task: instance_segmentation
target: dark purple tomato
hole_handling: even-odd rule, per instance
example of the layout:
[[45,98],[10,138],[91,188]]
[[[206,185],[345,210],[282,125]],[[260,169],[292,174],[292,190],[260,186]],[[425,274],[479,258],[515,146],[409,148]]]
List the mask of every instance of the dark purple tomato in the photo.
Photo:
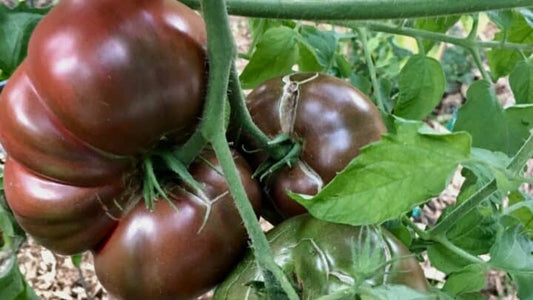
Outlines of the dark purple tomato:
[[[203,162],[197,162],[191,166],[190,171],[194,178],[204,186],[204,191],[195,190],[185,186],[168,183],[165,188],[175,208],[161,198],[157,201],[155,211],[149,212],[141,201],[123,218],[107,240],[102,243],[94,252],[94,260],[97,276],[104,287],[113,295],[121,299],[190,299],[202,294],[224,279],[241,258],[247,244],[247,234],[229,191],[226,181],[218,172]],[[248,196],[257,212],[261,204],[259,184],[251,178],[251,171],[242,157],[236,155],[235,160]],[[216,169],[220,168],[213,154],[204,156]]]
[[[288,217],[304,213],[305,209],[286,195],[287,190],[303,194],[314,195],[351,161],[355,157],[359,154],[360,148],[379,139],[386,130],[379,111],[365,95],[343,80],[323,74],[309,73],[300,73],[272,79],[254,89],[247,99],[249,111],[258,127],[271,138],[284,133],[303,146],[298,162],[291,168],[287,166],[277,171],[267,178],[264,188],[272,203],[281,215]],[[255,147],[251,141],[249,148]]]

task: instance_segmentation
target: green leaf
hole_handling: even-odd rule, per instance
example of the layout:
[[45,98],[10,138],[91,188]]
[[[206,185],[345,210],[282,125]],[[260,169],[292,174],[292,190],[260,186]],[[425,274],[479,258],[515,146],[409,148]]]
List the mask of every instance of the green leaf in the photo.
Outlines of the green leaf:
[[373,300],[377,299],[384,300],[395,300],[400,299],[404,300],[427,299],[432,299],[431,294],[421,292],[413,289],[404,285],[383,285],[376,287],[363,289],[359,294],[361,300]]
[[[453,16],[446,16],[438,17],[424,18],[416,19],[413,27],[417,29],[421,29],[427,31],[445,33],[460,19],[460,15]],[[427,52],[434,46],[435,42],[427,40],[423,41],[424,50]]]
[[521,13],[525,20],[529,25],[529,26],[533,27],[533,10],[530,8],[521,8],[523,9],[519,9],[520,14]]
[[324,70],[320,63],[317,55],[311,45],[304,42],[298,42],[299,55],[298,62],[299,71],[304,72],[319,72]]
[[472,254],[477,255],[488,253],[495,240],[495,238],[497,231],[498,220],[496,217],[496,209],[487,201],[486,201],[459,220],[454,225],[447,233],[446,235],[449,240],[457,246]]
[[[473,255],[478,255],[485,254],[489,252],[494,243],[498,227],[498,219],[496,216],[496,208],[492,205],[490,201],[484,201],[481,204],[455,223],[446,234],[447,239],[455,245]],[[432,264],[438,269],[448,274],[459,271],[463,268],[471,264],[471,262],[455,254],[439,244],[435,244],[428,247],[428,256]],[[462,186],[458,201],[464,199],[468,197],[484,185],[484,181],[475,178],[473,173],[467,173],[469,177]],[[448,206],[439,219],[439,222],[446,218],[449,213],[455,209],[456,205]]]
[[416,55],[411,57],[401,71],[399,81],[399,88],[400,92],[394,108],[394,114],[403,118],[421,120],[431,113],[435,107],[440,101],[445,89],[445,77],[440,63],[435,59],[421,55]]
[[372,88],[372,83],[364,76],[362,76],[358,74],[353,73],[350,77],[350,83],[355,87],[365,94],[370,95]]
[[509,77],[509,82],[512,90],[515,97],[516,103],[521,104],[533,104],[533,61],[529,60],[519,62],[511,73]]
[[533,299],[533,285],[531,284],[533,281],[533,274],[511,274],[513,281],[517,288],[518,292],[518,299]]
[[27,7],[25,3],[21,3],[15,9],[10,9],[4,5],[0,5],[0,35],[2,39],[0,43],[0,68],[4,72],[3,76],[8,76],[12,74],[16,68],[26,56],[28,44],[31,34],[40,20],[49,10],[31,8]]
[[82,260],[82,254],[75,254],[77,255],[72,255],[71,258],[71,262],[72,262],[74,266],[79,267],[80,267]]
[[459,271],[465,267],[472,263],[472,262],[458,255],[439,244],[435,244],[427,247],[427,253],[430,261],[433,266],[439,270],[443,272],[448,274]]
[[312,50],[316,53],[318,59],[318,63],[322,66],[322,70],[328,69],[331,65],[335,57],[335,53],[337,46],[338,41],[336,36],[334,32],[330,32],[318,30],[316,27],[310,26],[303,26],[300,32],[302,40],[305,44],[309,45]]
[[519,225],[517,226],[508,226],[503,229],[496,242],[490,252],[491,259],[489,263],[495,268],[503,269],[508,272],[517,284],[518,296],[521,299],[531,299],[533,296],[533,290],[530,283],[533,282],[533,244],[528,235],[522,233],[524,227]]
[[459,109],[457,119],[453,131],[468,131],[472,136],[473,146],[495,151],[503,152],[512,157],[523,144],[529,135],[529,131],[533,126],[533,105],[519,105],[513,106],[504,110],[500,104],[492,88],[491,83],[481,80],[471,85],[467,93],[467,102]]
[[298,33],[292,29],[287,27],[276,27],[268,30],[261,38],[257,45],[256,50],[240,77],[244,89],[249,89],[253,88],[266,80],[277,76],[284,75],[291,72],[293,66],[297,61],[299,56],[298,41]]
[[341,76],[345,78],[349,78],[353,74],[353,67],[351,63],[346,59],[344,55],[339,54],[335,54],[335,63],[340,72]]
[[9,236],[14,236],[15,234],[13,225],[12,220],[9,213],[1,208],[0,206],[0,230],[1,230],[3,234],[7,234]]
[[525,228],[525,231],[533,238],[533,196],[522,193],[518,191],[514,191],[509,194],[509,207],[504,212],[519,219]]
[[[390,114],[391,114],[392,117],[392,110],[394,105],[393,102],[392,98],[393,92],[393,83],[392,81],[387,79],[388,78],[382,78],[378,79],[378,84],[381,94],[384,106],[385,106],[385,111]],[[376,99],[373,99],[374,103],[376,103]],[[372,85],[369,80],[370,86],[371,87],[373,86]],[[374,92],[373,96],[376,97],[376,95]]]
[[23,284],[24,286],[24,291],[17,297],[13,300],[38,300],[39,298],[36,294],[34,290],[30,287],[28,283],[24,280]]
[[408,247],[410,246],[413,240],[413,236],[411,232],[401,221],[397,220],[392,220],[384,223],[383,226],[391,233],[402,242],[402,244],[406,245]]
[[[465,168],[474,172],[477,177],[479,182],[475,188],[479,189],[494,179],[496,179],[499,190],[496,197],[502,198],[500,197],[508,192],[517,188],[522,184],[522,180],[515,180],[509,173],[507,167],[511,160],[508,156],[501,152],[494,152],[480,148],[473,148],[472,150],[471,157],[476,160],[471,162],[467,162],[463,165]],[[463,199],[458,199],[459,204]]]
[[514,21],[515,17],[514,12],[511,10],[496,10],[494,11],[489,11],[488,10],[487,15],[491,20],[493,22],[501,29],[506,29],[510,28]]
[[485,284],[485,278],[486,266],[477,264],[473,264],[468,266],[457,272],[452,273],[447,280],[442,290],[453,295],[463,294],[481,291]]
[[297,25],[293,21],[285,20],[272,19],[256,18],[250,18],[249,23],[252,40],[250,47],[251,50],[255,49],[257,44],[265,32],[272,28],[284,26],[289,28],[293,28]]
[[[493,78],[499,78],[508,75],[519,61],[522,60],[522,56],[517,50],[499,49],[494,49],[487,52],[488,61],[491,70]],[[506,31],[497,33],[495,36],[494,40],[499,41],[504,40],[508,42],[527,44],[533,43],[533,28],[526,22],[525,18],[518,14],[514,14],[512,24]],[[528,56],[530,53],[526,53]]]
[[423,203],[429,198],[438,194],[444,189],[451,175],[460,163],[468,158],[471,140],[467,133],[438,134],[425,127],[422,122],[407,121],[398,119],[396,123],[396,135],[388,134],[384,135],[382,140],[363,148],[358,156],[321,191],[315,197],[290,193],[291,197],[307,208],[312,215],[322,220],[353,225],[374,224],[397,218],[414,207]]
[[473,146],[508,153],[507,148],[507,141],[506,136],[507,132],[505,124],[506,122],[503,110],[493,90],[490,82],[483,80],[475,82],[471,85],[467,92],[467,102],[458,110],[458,117],[454,127],[454,131],[468,131],[472,136],[473,142]]
[[455,300],[486,300],[486,297],[482,294],[478,292],[476,293],[468,293],[459,295],[453,298]]
[[6,259],[2,260],[2,264],[0,267],[0,299],[31,300],[37,300],[39,299],[25,281],[23,277],[18,268],[17,260],[15,255],[11,255]]

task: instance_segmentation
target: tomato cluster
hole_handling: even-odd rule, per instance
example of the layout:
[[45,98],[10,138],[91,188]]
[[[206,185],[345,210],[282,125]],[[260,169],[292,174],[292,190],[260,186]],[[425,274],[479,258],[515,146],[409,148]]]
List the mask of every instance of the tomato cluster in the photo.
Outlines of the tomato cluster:
[[[0,140],[8,154],[4,177],[5,191],[8,203],[22,227],[44,246],[60,254],[73,254],[87,250],[94,251],[97,273],[104,286],[112,293],[121,298],[191,298],[209,289],[229,272],[246,247],[247,236],[224,179],[215,169],[220,167],[211,152],[202,154],[204,161],[192,164],[189,171],[205,190],[196,190],[172,180],[172,176],[162,177],[163,187],[176,209],[160,198],[153,213],[145,208],[141,189],[142,177],[141,160],[162,141],[175,145],[183,142],[194,131],[203,107],[206,82],[206,36],[203,20],[193,11],[174,0],[117,1],[105,0],[79,1],[65,0],[55,7],[38,25],[30,40],[27,57],[10,79],[0,98]],[[260,191],[247,165],[236,153],[235,159],[251,200],[257,209],[260,204]]]
[[121,216],[120,207],[124,207],[137,194],[138,178],[137,166],[141,157],[163,139],[181,141],[192,132],[202,110],[205,85],[205,32],[202,18],[183,5],[171,0],[120,2],[107,0],[79,1],[66,0],[60,3],[39,23],[30,40],[27,57],[10,79],[0,99],[0,139],[9,156],[5,171],[5,190],[8,201],[22,226],[42,244],[59,253],[72,254],[92,248],[115,226],[115,220]]
[[[96,0],[88,1],[64,0],[52,10],[37,27],[30,40],[27,57],[10,79],[0,98],[0,141],[8,153],[4,176],[5,191],[8,203],[20,225],[42,245],[60,254],[73,254],[89,250],[93,252],[96,272],[103,286],[116,297],[127,299],[190,299],[210,289],[225,278],[241,257],[246,247],[247,235],[214,153],[206,149],[189,168],[190,173],[203,189],[178,181],[173,173],[162,171],[158,178],[167,198],[160,196],[153,211],[146,208],[142,186],[145,179],[142,162],[162,145],[179,146],[195,131],[202,112],[206,86],[206,35],[202,19],[193,11],[174,0],[145,0],[133,1]],[[385,128],[377,109],[367,97],[342,80],[322,74],[294,74],[270,80],[254,90],[248,98],[248,107],[254,122],[271,138],[284,134],[294,143],[300,144],[302,150],[295,164],[277,170],[262,182],[262,191],[244,158],[234,151],[234,159],[249,199],[256,212],[260,211],[262,194],[267,196],[267,205],[284,219],[305,213],[305,209],[287,197],[286,190],[307,194],[315,194],[358,154],[360,147],[379,139]],[[361,232],[360,228],[332,224],[301,216],[279,226],[269,234],[277,261],[289,274],[294,267],[302,268],[294,273],[301,285],[299,290],[303,297],[323,295],[342,284],[319,279],[320,261],[307,261],[305,254],[316,244],[331,257],[333,266],[353,277],[352,270],[341,269],[354,262],[347,259],[347,250],[359,247],[352,242]],[[242,284],[259,276],[250,256],[219,290],[216,297],[235,299],[244,293]],[[391,264],[400,275],[390,281],[425,290],[426,283],[415,260],[407,259]],[[381,236],[368,232],[374,247],[400,256],[407,255],[408,251],[388,233]],[[265,157],[264,153],[249,157],[252,166],[257,167]],[[252,138],[246,137],[245,147],[256,147]],[[404,272],[415,279],[405,279]],[[292,249],[294,243],[304,245]]]

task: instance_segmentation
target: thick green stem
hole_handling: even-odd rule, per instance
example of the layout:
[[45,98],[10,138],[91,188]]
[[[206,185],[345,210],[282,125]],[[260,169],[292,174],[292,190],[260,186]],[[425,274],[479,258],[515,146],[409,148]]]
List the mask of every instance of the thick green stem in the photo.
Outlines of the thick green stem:
[[374,90],[376,100],[376,104],[380,111],[385,112],[383,97],[380,86],[379,82],[378,82],[375,68],[374,63],[372,59],[371,52],[368,45],[368,41],[366,29],[360,27],[355,29],[358,33],[364,50],[367,67],[368,68]]
[[[202,0],[202,9],[207,28],[208,42],[208,56],[210,60],[210,66],[209,83],[207,95],[207,101],[201,126],[201,131],[204,137],[212,144],[221,165],[229,187],[252,243],[256,260],[268,279],[271,273],[279,283],[287,295],[292,300],[297,300],[298,297],[291,284],[283,272],[275,262],[272,256],[266,237],[263,233],[251,204],[248,200],[225,136],[225,96],[227,95],[228,81],[232,64],[236,53],[226,10],[225,1]],[[272,280],[266,280],[267,289],[272,287]]]
[[[227,0],[229,14],[253,17],[310,20],[357,20],[380,19],[405,18],[458,14],[473,12],[520,7],[533,6],[533,0],[469,0],[461,1],[439,0],[333,0],[326,1],[322,0],[308,0],[304,1],[286,0]],[[185,4],[195,9],[200,7],[200,0],[180,0]]]
[[440,236],[435,236],[431,239],[439,243],[446,248],[457,255],[473,263],[479,264],[483,264],[486,262],[482,260],[482,259],[467,252],[461,248],[457,246],[450,241],[443,235],[438,235]]
[[327,21],[331,24],[355,29],[361,27],[367,27],[369,30],[394,34],[426,39],[434,41],[447,43],[469,48],[476,44],[480,48],[503,49],[510,49],[528,51],[533,51],[533,44],[508,43],[508,42],[503,43],[499,41],[491,41],[483,42],[485,41],[472,40],[467,38],[450,36],[445,34],[405,27],[401,27],[392,25],[375,22],[365,22],[343,21]]
[[[267,240],[257,220],[256,216],[250,203],[247,198],[246,194],[238,173],[226,140],[223,134],[219,134],[214,137],[212,143],[229,186],[237,207],[242,218],[245,226],[251,239],[252,245],[257,262],[262,269],[271,273],[276,278],[287,295],[291,300],[295,300],[299,299],[290,282],[282,271],[272,258],[272,254]],[[267,286],[271,283],[268,280],[265,282]],[[266,279],[268,276],[264,276]]]
[[405,216],[402,217],[402,222],[412,228],[419,237],[424,240],[428,240],[430,238],[428,232],[425,231],[419,228],[409,217]]
[[494,180],[486,185],[481,189],[462,203],[455,209],[444,219],[433,228],[429,231],[432,236],[442,234],[447,232],[455,223],[480,204],[485,199],[493,194],[497,191],[497,185]]
[[[482,202],[485,199],[495,193],[498,189],[496,181],[492,179],[492,181],[479,190],[456,208],[443,220],[432,229],[429,232],[431,236],[438,236],[446,233],[454,224]],[[510,163],[507,168],[512,174],[516,175],[520,173],[527,162],[533,155],[533,135],[531,135]]]
[[527,162],[527,161],[533,157],[533,133],[526,141],[522,147],[518,152],[510,163],[507,168],[511,173],[512,176],[518,176],[523,170],[524,166]]
[[236,48],[231,35],[231,31],[225,10],[225,6],[224,1],[216,1],[202,0],[202,9],[206,23],[208,42],[208,55],[211,69],[209,73],[208,83],[207,100],[205,106],[203,118],[200,129],[205,139],[211,141],[214,137],[224,126],[225,97],[226,95],[230,72],[236,53]]
[[186,143],[182,146],[175,152],[176,158],[180,160],[183,164],[187,166],[194,161],[194,160],[206,145],[207,141],[200,130],[196,130],[192,136],[188,139]]
[[485,68],[480,53],[480,49],[476,46],[467,49],[471,54],[477,67],[479,70],[484,80],[489,81],[487,82],[492,82],[491,76],[490,75]]
[[282,159],[286,154],[285,148],[270,143],[271,139],[261,131],[253,121],[247,108],[240,84],[238,73],[234,65],[231,70],[228,95],[230,103],[232,109],[231,114],[232,114],[231,119],[233,124],[239,128],[241,128],[254,138],[254,141],[258,143],[258,146],[269,154],[269,156],[276,160]]

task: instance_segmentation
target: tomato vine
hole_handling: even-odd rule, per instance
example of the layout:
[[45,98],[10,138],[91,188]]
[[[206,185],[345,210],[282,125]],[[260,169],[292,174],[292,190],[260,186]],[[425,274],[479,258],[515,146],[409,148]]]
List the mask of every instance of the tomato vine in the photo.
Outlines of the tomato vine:
[[[384,19],[422,17],[474,12],[519,7],[533,6],[533,0],[497,0],[493,1],[475,0],[464,2],[442,0],[429,2],[422,0],[382,0],[378,1],[366,0],[332,0],[327,2],[316,0],[302,2],[287,0],[259,0],[255,1],[245,0],[227,0],[229,14],[251,17],[307,20]],[[200,8],[200,0],[183,0],[182,2],[195,9]]]

